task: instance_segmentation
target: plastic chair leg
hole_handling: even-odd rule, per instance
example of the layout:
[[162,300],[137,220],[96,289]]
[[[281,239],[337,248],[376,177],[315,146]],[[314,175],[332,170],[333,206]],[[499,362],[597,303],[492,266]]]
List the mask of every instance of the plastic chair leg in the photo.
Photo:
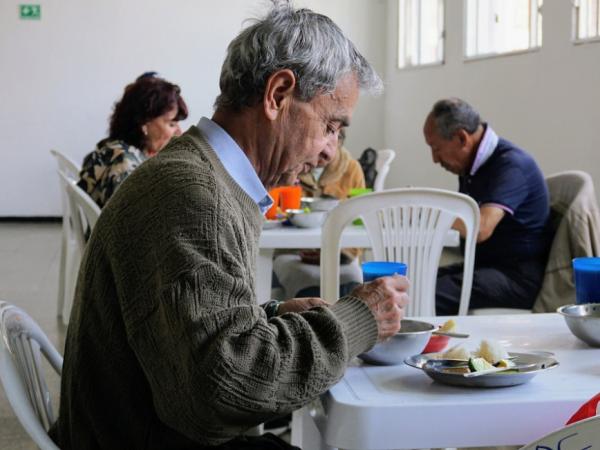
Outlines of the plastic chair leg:
[[65,230],[63,228],[61,243],[60,258],[58,280],[57,307],[57,317],[61,318],[63,316],[63,312],[65,295],[65,280],[66,274],[67,252],[67,238],[65,234]]

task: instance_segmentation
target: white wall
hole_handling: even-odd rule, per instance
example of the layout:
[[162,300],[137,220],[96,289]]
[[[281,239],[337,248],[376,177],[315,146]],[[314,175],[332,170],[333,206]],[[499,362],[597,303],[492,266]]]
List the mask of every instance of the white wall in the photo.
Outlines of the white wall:
[[[218,92],[218,76],[227,45],[242,27],[244,19],[261,15],[267,2],[260,0],[101,0],[41,0],[42,16],[41,21],[23,21],[18,18],[18,1],[2,0],[0,7],[0,216],[60,216],[60,200],[55,164],[49,153],[49,148],[56,148],[80,161],[106,133],[107,121],[114,103],[121,95],[124,86],[145,71],[154,70],[180,86],[190,110],[190,118],[183,124],[185,129],[204,115],[211,116],[213,102]],[[336,21],[380,72],[385,68],[385,0],[305,0],[296,2],[328,15]],[[382,99],[364,99],[359,104],[347,143],[358,153],[367,146],[383,145]]]
[[398,150],[398,157],[394,162],[386,183],[386,187],[399,187],[407,185],[428,186],[457,189],[456,177],[433,164],[422,135],[423,121],[437,99],[449,96],[458,96],[472,103],[499,134],[532,153],[545,174],[567,169],[581,169],[589,172],[595,181],[596,187],[600,187],[600,42],[578,45],[571,44],[571,2],[561,0],[545,1],[543,8],[543,46],[539,51],[513,56],[506,56],[463,63],[463,2],[456,0],[446,0],[446,63],[441,66],[400,71],[396,67],[397,13],[397,0],[388,0],[386,71],[387,87],[385,99],[384,121],[385,145]]

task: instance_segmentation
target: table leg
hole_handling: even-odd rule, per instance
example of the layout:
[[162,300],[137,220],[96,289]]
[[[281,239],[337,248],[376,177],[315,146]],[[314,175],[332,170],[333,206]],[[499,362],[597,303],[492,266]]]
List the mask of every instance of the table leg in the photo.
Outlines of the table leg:
[[291,437],[291,444],[299,447],[305,450],[334,450],[334,448],[327,445],[322,438],[319,430],[309,412],[310,407],[304,407],[299,410],[295,411],[292,416]]
[[272,281],[273,259],[274,249],[270,248],[261,248],[258,255],[256,267],[256,286],[257,302],[261,304],[271,300],[271,287]]

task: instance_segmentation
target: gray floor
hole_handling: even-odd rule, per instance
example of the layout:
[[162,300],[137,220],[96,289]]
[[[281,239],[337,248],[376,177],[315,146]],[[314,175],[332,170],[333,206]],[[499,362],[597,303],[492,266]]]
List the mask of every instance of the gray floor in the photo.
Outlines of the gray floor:
[[[56,318],[56,308],[59,256],[61,233],[61,225],[57,223],[0,223],[0,299],[14,304],[22,308],[34,318],[62,354],[63,350],[65,329]],[[2,389],[0,389],[0,449],[12,450],[31,449],[37,448],[16,419]],[[58,377],[50,376],[48,382],[56,405],[59,390]]]

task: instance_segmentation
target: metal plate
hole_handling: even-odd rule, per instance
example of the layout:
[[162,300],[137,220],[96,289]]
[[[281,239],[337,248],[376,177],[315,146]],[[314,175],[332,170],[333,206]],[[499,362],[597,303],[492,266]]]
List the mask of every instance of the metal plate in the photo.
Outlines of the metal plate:
[[529,364],[534,363],[537,365],[529,369],[525,369],[517,373],[496,373],[469,378],[465,377],[461,374],[444,372],[442,367],[435,367],[435,364],[430,364],[440,358],[440,353],[435,353],[415,355],[405,359],[405,363],[410,366],[422,370],[434,380],[445,384],[457,386],[490,388],[497,387],[505,387],[523,384],[529,381],[539,373],[556,367],[559,365],[558,361],[552,357],[554,355],[548,352],[528,353],[520,353],[510,352],[509,355],[514,358],[513,361],[517,364]]

